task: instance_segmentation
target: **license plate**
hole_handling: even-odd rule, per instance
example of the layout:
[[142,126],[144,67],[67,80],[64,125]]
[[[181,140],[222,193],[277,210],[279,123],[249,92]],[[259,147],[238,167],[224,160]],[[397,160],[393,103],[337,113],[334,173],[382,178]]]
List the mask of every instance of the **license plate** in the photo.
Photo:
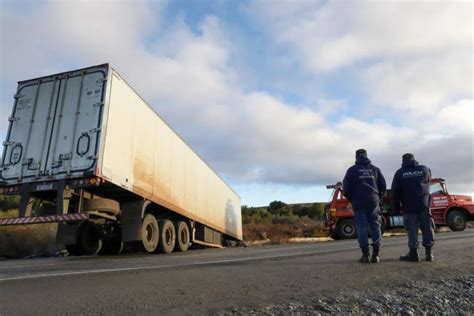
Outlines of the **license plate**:
[[37,191],[41,191],[52,190],[53,188],[53,184],[51,183],[47,184],[43,184],[37,185],[36,189]]

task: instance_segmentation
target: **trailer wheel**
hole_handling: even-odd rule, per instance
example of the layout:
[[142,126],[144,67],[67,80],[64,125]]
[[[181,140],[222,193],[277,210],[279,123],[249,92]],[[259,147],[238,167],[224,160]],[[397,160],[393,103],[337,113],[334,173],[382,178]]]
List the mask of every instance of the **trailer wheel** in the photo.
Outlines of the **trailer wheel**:
[[357,232],[355,224],[353,219],[345,218],[347,219],[341,219],[338,223],[336,229],[336,233],[340,239],[353,239],[357,237]]
[[66,244],[65,247],[69,254],[69,255],[74,256],[78,256],[82,255],[82,254],[81,250],[79,246],[75,244]]
[[101,234],[99,230],[98,226],[89,222],[83,222],[79,228],[78,234],[77,245],[80,250],[81,254],[86,255],[94,255],[98,254],[102,247],[102,243]]
[[160,234],[159,247],[161,252],[166,253],[171,253],[173,250],[175,246],[176,239],[175,228],[173,224],[170,220],[165,219],[161,221],[160,226],[161,236]]
[[153,214],[149,213],[150,214],[146,214],[142,222],[142,227],[141,232],[142,236],[142,240],[140,244],[140,248],[146,252],[151,253],[156,252],[160,237],[160,230],[157,219]]
[[84,200],[84,211],[96,211],[108,213],[116,216],[120,214],[120,204],[116,201],[111,199],[107,199],[97,198],[99,199],[94,199]]
[[179,221],[174,223],[176,234],[176,241],[175,250],[183,252],[187,251],[190,245],[190,234],[188,225],[184,222],[183,221]]
[[462,231],[466,228],[467,220],[465,214],[460,211],[456,210],[449,212],[447,220],[449,226],[451,230],[456,231]]
[[103,246],[99,254],[104,255],[117,255],[121,253],[124,247],[124,244],[121,239],[117,238],[111,238],[113,239],[108,238],[103,240]]

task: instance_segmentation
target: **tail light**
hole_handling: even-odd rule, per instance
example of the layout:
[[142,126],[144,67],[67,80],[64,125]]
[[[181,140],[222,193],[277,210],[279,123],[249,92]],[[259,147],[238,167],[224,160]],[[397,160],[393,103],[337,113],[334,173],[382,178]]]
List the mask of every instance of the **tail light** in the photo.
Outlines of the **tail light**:
[[91,185],[95,185],[100,183],[100,179],[94,177],[94,178],[76,179],[71,182],[72,186],[78,186]]
[[20,186],[11,186],[13,187],[8,187],[0,189],[0,194],[10,194],[19,193],[20,191]]

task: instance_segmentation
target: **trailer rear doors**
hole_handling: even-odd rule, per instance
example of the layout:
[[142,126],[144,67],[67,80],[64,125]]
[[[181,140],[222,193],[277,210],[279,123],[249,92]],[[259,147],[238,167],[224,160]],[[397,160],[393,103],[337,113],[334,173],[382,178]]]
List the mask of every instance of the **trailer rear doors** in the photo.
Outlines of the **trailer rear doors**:
[[9,119],[10,123],[3,151],[1,177],[8,182],[19,179],[28,182],[35,178],[39,178],[43,176],[56,177],[67,175],[78,175],[95,167],[97,156],[102,112],[105,93],[108,64],[85,69],[37,79],[26,81],[19,83],[12,114]]

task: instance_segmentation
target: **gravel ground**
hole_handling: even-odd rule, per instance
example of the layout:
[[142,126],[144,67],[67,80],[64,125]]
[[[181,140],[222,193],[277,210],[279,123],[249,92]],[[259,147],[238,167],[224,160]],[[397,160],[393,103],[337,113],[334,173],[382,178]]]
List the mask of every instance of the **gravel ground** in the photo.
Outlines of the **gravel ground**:
[[253,308],[237,308],[217,313],[217,315],[311,315],[338,314],[363,314],[380,315],[385,314],[408,315],[474,315],[474,275],[454,279],[444,278],[428,282],[422,280],[415,282],[410,282],[395,288],[376,286],[363,293],[343,291],[336,297],[310,298],[284,304],[260,306]]

